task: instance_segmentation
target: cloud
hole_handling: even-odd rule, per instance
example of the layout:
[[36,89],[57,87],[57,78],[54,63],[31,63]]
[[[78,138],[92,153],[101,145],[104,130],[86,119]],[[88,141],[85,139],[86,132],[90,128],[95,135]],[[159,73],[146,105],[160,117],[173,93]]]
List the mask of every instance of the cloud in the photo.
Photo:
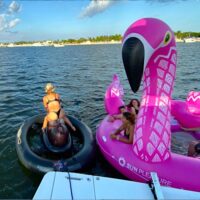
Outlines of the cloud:
[[0,32],[5,30],[7,28],[7,24],[5,14],[1,14],[0,17]]
[[21,5],[15,1],[13,1],[8,5],[6,6],[3,1],[4,0],[0,0],[0,6],[1,10],[0,17],[0,32],[11,32],[11,28],[12,30],[20,21],[20,19],[16,17],[16,15],[21,9]]
[[118,1],[112,0],[91,0],[88,6],[84,8],[81,14],[80,13],[80,18],[89,17],[91,17],[95,15],[104,11]]
[[[82,18],[88,17],[92,17],[97,14],[103,12],[110,7],[115,3],[124,1],[129,2],[128,0],[91,0],[89,4],[84,8],[83,9],[79,17]],[[145,3],[151,3],[149,4],[156,3],[167,3],[174,2],[189,1],[187,0],[142,0],[147,2]],[[131,0],[134,1],[139,1],[137,0]],[[200,0],[196,0],[198,1]]]
[[12,28],[16,26],[20,21],[20,19],[18,18],[16,18],[12,20],[8,23],[8,28]]
[[9,6],[8,8],[8,12],[12,14],[12,13],[16,13],[20,11],[21,9],[21,5],[16,2],[17,1],[12,1]]

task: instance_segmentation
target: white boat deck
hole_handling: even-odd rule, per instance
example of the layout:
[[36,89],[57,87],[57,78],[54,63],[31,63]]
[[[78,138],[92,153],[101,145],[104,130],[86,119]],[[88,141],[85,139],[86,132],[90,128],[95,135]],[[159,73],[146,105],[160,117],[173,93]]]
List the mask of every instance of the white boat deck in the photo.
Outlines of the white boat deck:
[[[136,200],[145,199],[149,199],[147,200],[155,199],[155,197],[151,189],[148,184],[141,183],[125,180],[110,178],[88,175],[80,174],[76,173],[58,172],[48,172],[44,177],[39,186],[33,198],[35,200],[98,200],[131,200],[138,199]],[[172,188],[162,187],[160,185],[156,174],[152,173],[153,186],[155,189],[156,198],[159,199],[200,199],[200,193]]]

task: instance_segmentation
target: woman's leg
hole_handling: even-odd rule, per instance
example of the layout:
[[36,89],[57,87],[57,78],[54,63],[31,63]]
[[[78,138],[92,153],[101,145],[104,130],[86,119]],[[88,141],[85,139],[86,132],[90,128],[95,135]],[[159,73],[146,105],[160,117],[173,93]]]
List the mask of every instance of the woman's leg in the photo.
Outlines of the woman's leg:
[[65,113],[63,109],[61,109],[60,113],[59,118],[63,119],[66,124],[71,127],[73,131],[76,131],[76,129],[72,124],[65,114]]
[[188,150],[188,156],[193,157],[198,153],[195,151],[195,145],[199,143],[198,141],[193,141],[191,142],[190,142]]
[[182,129],[185,131],[200,131],[200,127],[194,128],[185,128],[181,126],[181,130]]

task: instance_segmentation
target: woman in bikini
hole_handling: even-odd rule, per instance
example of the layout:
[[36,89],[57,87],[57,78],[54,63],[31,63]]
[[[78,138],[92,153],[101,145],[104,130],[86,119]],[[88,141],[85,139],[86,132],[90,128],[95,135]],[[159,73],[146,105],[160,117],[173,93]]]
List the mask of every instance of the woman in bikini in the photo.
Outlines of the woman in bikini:
[[[133,143],[134,130],[135,124],[135,115],[129,112],[124,112],[123,115],[122,120],[123,124],[113,133],[110,135],[111,139],[120,141],[121,142],[129,144]],[[124,136],[123,136],[120,134],[123,130],[124,132]]]
[[139,111],[140,105],[140,103],[138,99],[131,99],[130,103],[127,105],[127,107],[128,111],[135,115],[137,115]]
[[60,95],[56,93],[55,92],[55,88],[52,83],[48,83],[45,88],[46,95],[43,98],[43,103],[45,108],[47,112],[47,113],[52,112],[56,113],[59,119],[63,119],[64,122],[74,131],[76,131],[76,129],[72,124],[65,114],[64,110],[61,106],[61,102]]

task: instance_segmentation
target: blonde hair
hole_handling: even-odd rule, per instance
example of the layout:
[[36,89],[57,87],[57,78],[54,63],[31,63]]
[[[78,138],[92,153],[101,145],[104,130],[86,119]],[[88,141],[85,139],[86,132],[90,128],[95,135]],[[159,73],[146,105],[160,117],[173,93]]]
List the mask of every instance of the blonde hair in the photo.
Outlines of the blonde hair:
[[45,87],[45,92],[47,93],[56,91],[55,90],[55,88],[52,83],[47,83]]

